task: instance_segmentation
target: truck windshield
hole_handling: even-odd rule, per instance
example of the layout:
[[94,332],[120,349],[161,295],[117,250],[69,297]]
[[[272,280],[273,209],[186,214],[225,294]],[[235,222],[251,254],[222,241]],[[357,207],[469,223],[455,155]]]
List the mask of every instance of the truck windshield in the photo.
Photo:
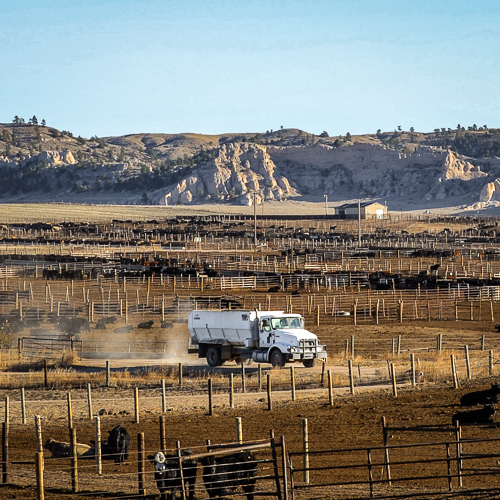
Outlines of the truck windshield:
[[301,318],[295,317],[285,317],[281,318],[275,318],[271,319],[271,324],[273,329],[298,329],[302,328],[302,323]]

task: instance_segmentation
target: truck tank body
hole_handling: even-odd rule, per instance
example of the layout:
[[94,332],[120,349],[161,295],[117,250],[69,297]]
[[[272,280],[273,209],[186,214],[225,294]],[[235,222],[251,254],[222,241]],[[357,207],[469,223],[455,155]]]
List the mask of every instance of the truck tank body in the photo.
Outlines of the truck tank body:
[[217,339],[224,339],[231,343],[244,345],[248,347],[256,346],[258,333],[255,323],[257,316],[256,311],[229,310],[225,311],[195,310],[188,314],[188,326],[191,336],[193,344],[208,343]]

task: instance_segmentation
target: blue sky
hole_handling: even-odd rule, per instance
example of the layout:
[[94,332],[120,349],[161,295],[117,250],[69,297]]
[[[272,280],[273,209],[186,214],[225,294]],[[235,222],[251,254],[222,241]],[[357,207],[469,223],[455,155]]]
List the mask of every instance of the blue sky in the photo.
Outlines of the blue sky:
[[373,133],[378,129],[393,130],[399,127],[426,132],[435,128],[473,125],[499,127],[500,3],[496,0],[332,0],[328,1],[258,0],[188,0],[180,1],[158,0],[0,0],[0,122],[11,122],[15,114],[26,119],[34,115],[53,126],[88,138],[150,132],[167,133],[192,132],[196,133],[261,132],[283,128],[297,128],[318,134],[325,130],[331,135]]

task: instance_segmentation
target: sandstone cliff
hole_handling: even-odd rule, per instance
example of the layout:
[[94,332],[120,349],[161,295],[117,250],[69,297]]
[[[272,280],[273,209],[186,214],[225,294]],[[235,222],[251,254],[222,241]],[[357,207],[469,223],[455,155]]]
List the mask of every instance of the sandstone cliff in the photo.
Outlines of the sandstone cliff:
[[[483,171],[480,162],[475,163],[452,152],[430,147],[421,147],[411,154],[406,155],[380,145],[358,144],[346,147],[334,147],[318,144],[310,146],[267,147],[244,142],[221,146],[218,156],[208,163],[196,169],[174,185],[155,191],[152,197],[154,202],[168,205],[206,202],[210,200],[227,200],[243,204],[251,204],[255,192],[259,203],[261,198],[268,200],[282,200],[301,197],[312,198],[327,194],[331,201],[358,198],[402,199],[408,202],[419,203],[463,196],[463,203],[471,203],[480,199],[480,193],[491,174]],[[490,170],[499,170],[500,164],[496,159],[492,168],[490,160]]]

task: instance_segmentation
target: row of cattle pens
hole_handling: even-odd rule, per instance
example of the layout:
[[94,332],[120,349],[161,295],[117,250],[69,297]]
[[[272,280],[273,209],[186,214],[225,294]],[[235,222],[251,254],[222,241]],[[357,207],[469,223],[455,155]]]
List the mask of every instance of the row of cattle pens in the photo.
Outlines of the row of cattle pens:
[[[383,246],[412,247],[416,246],[486,244],[497,241],[498,222],[491,218],[463,217],[426,217],[421,219],[397,217],[379,220],[375,219],[347,220],[333,217],[263,216],[255,214],[255,217],[232,215],[185,216],[158,220],[135,221],[114,219],[106,223],[74,222],[63,221],[56,223],[39,222],[1,224],[0,229],[0,239],[6,242],[64,243],[80,244],[85,241],[98,244],[144,245],[150,242],[164,242],[169,241],[184,242],[202,239],[204,243],[219,243],[237,239],[249,246],[255,244],[280,243],[289,247],[290,239],[299,244],[327,245],[332,244],[349,247],[355,245],[367,246],[375,243]],[[404,227],[417,221],[419,230],[410,232]]]

